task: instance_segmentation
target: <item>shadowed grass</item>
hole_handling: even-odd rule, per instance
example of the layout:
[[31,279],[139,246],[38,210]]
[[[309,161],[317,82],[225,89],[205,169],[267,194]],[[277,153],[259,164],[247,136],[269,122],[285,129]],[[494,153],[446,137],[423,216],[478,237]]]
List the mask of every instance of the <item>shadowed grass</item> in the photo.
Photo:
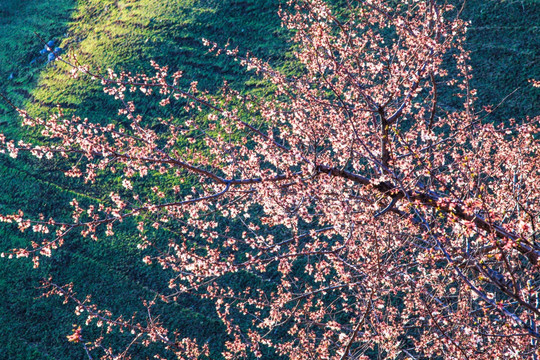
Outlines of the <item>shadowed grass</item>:
[[[65,49],[78,53],[80,61],[90,64],[95,71],[103,72],[108,67],[118,70],[148,71],[150,59],[185,72],[185,83],[197,80],[202,88],[214,91],[227,79],[234,87],[257,92],[259,84],[230,59],[207,54],[200,40],[206,38],[224,44],[229,41],[241,51],[249,51],[279,66],[283,64],[287,47],[285,30],[279,27],[278,0],[167,0],[161,1],[139,0],[22,1],[4,0],[0,12],[0,36],[6,45],[0,48],[0,90],[19,106],[24,105],[35,114],[46,114],[58,104],[82,116],[98,121],[114,119],[119,104],[103,94],[100,84],[91,80],[75,81],[67,76],[67,68],[64,64],[47,65],[42,58],[30,65],[43,45],[33,32],[47,39],[55,38]],[[61,306],[61,298],[37,299],[42,292],[36,288],[39,279],[50,273],[58,283],[74,282],[80,295],[92,294],[100,306],[127,316],[142,309],[141,300],[153,298],[154,291],[166,287],[167,274],[155,267],[142,265],[140,252],[136,247],[137,239],[128,222],[117,229],[116,236],[103,238],[98,243],[75,236],[38,270],[33,270],[28,260],[0,260],[0,339],[1,359],[72,359],[85,357],[82,348],[65,340],[73,325],[82,321],[73,315],[71,306]],[[515,89],[521,87],[491,118],[494,122],[538,112],[539,92],[523,85],[530,78],[540,79],[538,59],[540,11],[537,0],[522,1],[469,1],[462,16],[472,21],[467,46],[471,51],[475,77],[472,84],[478,88],[481,105],[496,104]],[[110,192],[107,180],[92,186],[65,179],[60,170],[63,164],[52,162],[41,164],[31,159],[15,160],[2,156],[0,163],[0,186],[8,191],[0,192],[0,212],[11,212],[21,208],[33,216],[43,213],[60,217],[66,216],[67,205],[73,197],[90,203]],[[172,328],[181,329],[181,336],[195,336],[211,345],[214,358],[218,358],[225,337],[210,304],[185,297],[176,304],[156,309]],[[18,121],[10,108],[3,103],[0,107],[0,131],[14,137],[33,136],[16,125]],[[11,226],[1,226],[1,250],[28,244],[29,236],[19,233]],[[150,97],[138,96],[138,106],[149,121],[153,115],[182,117],[180,110],[165,114]],[[83,334],[99,334],[100,328],[88,327]],[[175,234],[162,232],[155,235],[164,241]],[[119,335],[114,346],[126,340]]]

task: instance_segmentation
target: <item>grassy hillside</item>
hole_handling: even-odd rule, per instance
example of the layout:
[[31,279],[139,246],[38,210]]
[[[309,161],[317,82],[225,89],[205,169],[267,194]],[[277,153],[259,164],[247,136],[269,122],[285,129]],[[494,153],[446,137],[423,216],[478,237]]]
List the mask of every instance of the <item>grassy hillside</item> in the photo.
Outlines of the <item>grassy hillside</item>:
[[[0,35],[5,46],[0,49],[0,88],[17,106],[24,106],[37,114],[45,114],[58,104],[79,114],[100,121],[111,117],[119,105],[103,94],[99,84],[86,80],[75,82],[66,75],[66,65],[46,65],[44,59],[38,57],[42,44],[34,32],[46,40],[53,39],[98,71],[106,68],[138,70],[148,69],[150,58],[185,72],[187,81],[198,80],[202,87],[213,91],[225,80],[248,91],[257,91],[259,85],[230,60],[207,55],[200,39],[207,38],[223,44],[229,40],[243,51],[248,50],[278,65],[283,63],[287,46],[286,35],[277,18],[278,0],[135,0],[23,1],[3,0],[0,10]],[[40,299],[39,279],[49,274],[59,283],[75,282],[75,291],[83,295],[92,294],[97,304],[118,314],[128,315],[141,310],[141,299],[152,299],[155,290],[163,289],[167,277],[159,269],[142,265],[135,238],[127,224],[113,236],[96,242],[75,237],[36,271],[27,260],[0,260],[0,359],[77,359],[85,357],[81,347],[67,342],[65,336],[78,321],[72,313],[72,307],[63,305],[58,298]],[[472,53],[475,86],[479,89],[481,104],[497,104],[510,93],[518,89],[492,117],[492,121],[538,113],[539,91],[524,86],[529,78],[540,78],[539,50],[540,46],[540,4],[534,0],[512,1],[468,1],[463,16],[471,21],[468,46]],[[65,216],[64,206],[74,197],[89,202],[107,193],[107,184],[103,182],[91,188],[64,178],[59,170],[63,165],[53,162],[38,165],[31,159],[15,160],[0,156],[0,187],[7,190],[0,193],[0,212],[11,212],[21,208],[33,216],[42,213]],[[216,355],[225,339],[219,323],[206,303],[185,297],[175,305],[156,308],[171,327],[209,343]],[[20,129],[13,111],[5,104],[0,104],[0,131],[14,137],[34,137]],[[27,243],[28,239],[17,233],[13,227],[3,225],[0,229],[0,251]],[[162,113],[149,100],[142,98],[145,116]],[[90,328],[86,331],[99,333],[99,329]],[[156,234],[165,238],[171,234]]]
[[[17,38],[23,33],[27,44],[0,50],[3,71],[1,75],[6,77],[15,72],[15,78],[0,88],[17,106],[24,106],[35,114],[45,115],[57,104],[98,121],[110,118],[119,105],[103,94],[100,85],[91,81],[75,82],[66,75],[66,66],[62,64],[48,65],[40,58],[30,65],[43,46],[34,31],[44,39],[54,39],[69,51],[76,51],[80,59],[98,70],[109,67],[142,71],[148,69],[150,58],[186,72],[186,81],[199,80],[201,87],[215,90],[225,79],[240,85],[249,78],[228,59],[219,59],[207,54],[201,42],[202,37],[225,43],[230,36],[232,43],[265,57],[277,59],[287,45],[280,33],[276,1],[111,1],[93,0],[67,3],[60,10],[53,1],[44,6],[39,1],[30,1],[24,9],[13,3],[9,12],[2,13],[2,21],[12,23],[17,32],[6,29],[5,35]],[[0,261],[0,296],[5,299],[0,308],[0,359],[65,359],[82,358],[84,354],[82,347],[67,342],[66,335],[70,333],[73,324],[81,322],[73,314],[73,306],[61,306],[61,298],[40,299],[39,280],[49,274],[59,283],[76,283],[75,289],[82,296],[91,293],[95,302],[119,315],[130,315],[143,309],[141,300],[154,298],[155,290],[164,289],[168,279],[159,269],[142,265],[140,252],[136,248],[137,239],[126,226],[111,237],[96,242],[75,237],[36,271],[28,261]],[[63,166],[54,162],[39,164],[31,159],[12,159],[2,156],[0,164],[0,184],[10,190],[0,194],[0,212],[7,213],[23,208],[29,214],[47,213],[60,217],[67,215],[63,209],[73,197],[90,202],[108,192],[105,182],[91,188],[64,178],[59,169]],[[156,310],[171,328],[182,329],[181,336],[196,336],[217,354],[224,341],[223,330],[206,303],[185,297],[173,306],[158,306]],[[0,112],[5,123],[2,131],[13,137],[35,138],[17,126],[18,120],[8,105],[2,103]],[[0,251],[23,245],[28,241],[11,226],[1,226]],[[157,111],[149,101],[143,98],[146,113]],[[98,335],[100,329],[88,329],[87,336]],[[156,234],[165,238],[172,234]],[[119,336],[118,343],[126,342]]]
[[474,76],[472,85],[478,89],[479,105],[496,105],[506,98],[504,102],[495,113],[490,116],[493,121],[502,121],[509,118],[523,119],[526,115],[539,115],[540,91],[536,88],[531,87],[527,80],[540,78],[540,2],[534,0],[520,1],[507,1],[503,0],[489,1],[474,0],[466,2],[462,17],[472,22],[468,30],[467,41],[467,48],[470,50]]

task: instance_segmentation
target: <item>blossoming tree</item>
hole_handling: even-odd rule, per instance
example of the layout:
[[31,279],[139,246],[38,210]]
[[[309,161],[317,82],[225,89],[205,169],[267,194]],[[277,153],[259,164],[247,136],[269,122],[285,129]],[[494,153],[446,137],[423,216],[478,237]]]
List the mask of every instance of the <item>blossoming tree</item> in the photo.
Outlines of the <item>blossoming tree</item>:
[[[2,139],[3,149],[13,157],[24,150],[38,157],[78,157],[66,175],[92,182],[102,174],[114,171],[122,180],[123,188],[110,192],[110,202],[83,207],[74,199],[72,221],[26,218],[22,212],[2,215],[2,220],[44,235],[47,240],[2,255],[33,258],[37,267],[41,256],[51,256],[72,231],[94,238],[113,234],[116,223],[135,218],[146,263],[157,263],[175,273],[160,301],[171,301],[184,292],[211,300],[227,331],[223,358],[233,359],[273,353],[291,359],[445,358],[454,359],[537,358],[539,333],[537,329],[540,244],[536,241],[540,205],[539,116],[493,124],[486,118],[492,108],[476,109],[476,91],[470,86],[471,70],[463,45],[466,27],[457,10],[433,0],[347,2],[333,10],[322,0],[292,1],[280,17],[293,35],[294,53],[301,68],[296,75],[284,74],[259,59],[207,42],[212,52],[230,55],[271,84],[271,94],[262,98],[244,95],[226,87],[219,96],[198,91],[196,83],[186,90],[180,86],[182,74],[154,63],[155,75],[110,72],[103,76],[67,57],[74,76],[91,76],[102,81],[105,91],[119,100],[129,125],[101,124],[59,113],[47,119],[34,118],[20,109],[24,125],[38,128],[51,142],[39,146]],[[50,279],[44,282],[47,293],[65,296],[88,321],[133,334],[133,342],[163,344],[163,358],[195,359],[208,357],[208,348],[174,329],[166,329],[149,315],[146,324],[101,309],[88,298],[78,299],[70,285],[59,285]],[[184,107],[186,121],[161,120],[160,131],[148,128],[129,96],[132,91],[141,91],[167,107]],[[78,325],[67,339],[83,344],[88,353],[110,358],[128,356],[105,346],[106,339],[88,340]],[[148,229],[176,224],[183,235],[172,238],[165,248],[155,245]],[[132,184],[151,176],[175,180],[137,194]],[[225,280],[233,273],[250,273],[257,281],[242,290]],[[440,92],[452,93],[461,105],[452,107],[440,101]],[[185,182],[197,184],[187,190]]]

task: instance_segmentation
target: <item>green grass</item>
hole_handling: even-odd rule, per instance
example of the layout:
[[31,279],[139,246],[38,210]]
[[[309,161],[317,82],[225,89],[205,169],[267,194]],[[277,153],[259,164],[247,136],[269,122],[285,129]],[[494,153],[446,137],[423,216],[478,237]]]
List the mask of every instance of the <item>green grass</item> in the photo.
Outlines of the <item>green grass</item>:
[[[188,81],[198,78],[202,87],[216,90],[225,79],[240,84],[248,78],[230,59],[219,59],[207,54],[200,40],[204,37],[225,43],[229,34],[237,39],[232,42],[263,56],[275,58],[285,44],[277,35],[272,42],[265,41],[266,35],[280,32],[276,3],[269,1],[231,2],[155,1],[81,1],[76,4],[67,2],[53,12],[52,2],[27,2],[25,9],[15,3],[10,4],[10,11],[2,14],[2,21],[12,23],[12,29],[6,29],[4,37],[13,36],[10,45],[23,35],[28,39],[23,43],[0,51],[3,73],[6,78],[13,72],[17,75],[0,89],[18,106],[24,106],[34,114],[46,115],[57,104],[99,121],[108,119],[119,105],[103,94],[100,85],[91,81],[77,82],[69,79],[62,64],[48,65],[43,61],[29,64],[43,46],[34,31],[46,40],[53,38],[61,41],[62,47],[78,53],[80,58],[98,72],[108,67],[148,71],[150,58],[186,72]],[[152,299],[156,289],[163,290],[167,283],[167,274],[155,267],[143,266],[140,253],[136,248],[137,238],[125,225],[119,229],[114,237],[101,239],[98,243],[74,236],[49,260],[44,260],[39,270],[33,270],[27,260],[1,260],[0,265],[0,296],[9,299],[0,306],[0,359],[66,359],[81,358],[85,355],[81,347],[67,342],[66,335],[70,333],[72,324],[82,322],[73,315],[73,305],[62,306],[60,298],[41,299],[38,280],[50,274],[60,284],[74,282],[76,291],[83,297],[89,293],[101,307],[109,309],[115,314],[129,316],[142,310],[142,299]],[[91,189],[63,177],[58,168],[64,166],[54,162],[41,164],[29,158],[15,160],[2,157],[0,183],[10,191],[0,194],[0,211],[7,213],[23,208],[30,216],[45,213],[59,217],[66,216],[66,206],[73,197],[85,202],[108,192],[104,183]],[[187,297],[174,306],[158,306],[156,310],[171,328],[180,330],[182,336],[196,336],[203,342],[209,342],[216,356],[225,339],[221,326],[206,303]],[[25,246],[31,237],[18,234],[14,226],[0,227],[1,251],[18,246]],[[2,120],[7,121],[3,131],[12,137],[28,137],[27,133],[16,125],[18,121],[10,107],[2,103]],[[95,328],[85,329],[86,334],[98,335]],[[119,335],[111,344],[127,342]],[[145,111],[157,112],[161,109],[151,108]],[[149,108],[150,100],[141,98]]]
[[[31,94],[37,83],[43,68],[45,58],[38,53],[44,47],[38,36],[42,36],[47,41],[54,38],[58,43],[66,34],[71,13],[76,3],[72,0],[56,0],[53,7],[48,1],[29,1],[3,0],[0,7],[0,37],[2,45],[0,52],[0,92],[9,95],[10,100],[18,106],[22,105],[31,98]],[[0,131],[7,127],[16,127],[17,119],[12,115],[13,110],[3,101],[0,105]]]
[[[224,44],[229,40],[242,51],[248,50],[278,66],[284,66],[284,54],[287,50],[286,33],[279,25],[277,14],[279,0],[168,0],[158,1],[142,0],[20,1],[4,0],[0,9],[0,35],[5,46],[0,48],[0,88],[17,106],[24,106],[34,113],[45,115],[57,104],[81,115],[100,122],[113,118],[119,104],[103,94],[100,84],[88,80],[74,81],[67,76],[65,64],[47,65],[43,60],[30,64],[43,46],[34,31],[46,40],[55,39],[65,48],[78,54],[81,61],[102,72],[107,68],[148,71],[150,58],[185,72],[185,81],[198,80],[202,88],[215,92],[225,79],[235,87],[249,91],[258,91],[258,83],[230,59],[207,54],[201,42],[202,37]],[[75,236],[38,270],[33,270],[28,260],[0,260],[0,359],[72,359],[85,357],[82,348],[65,340],[74,323],[81,323],[72,313],[73,306],[62,304],[59,298],[40,299],[39,279],[50,273],[58,283],[74,282],[76,291],[82,295],[91,294],[99,305],[126,316],[142,310],[141,299],[152,299],[155,290],[166,286],[167,274],[154,267],[144,266],[136,246],[137,238],[129,229],[129,223],[118,229],[116,235],[96,242]],[[469,1],[462,16],[472,20],[467,46],[471,51],[475,77],[472,84],[479,89],[480,105],[496,104],[513,91],[519,88],[490,119],[496,121],[538,113],[539,92],[524,85],[529,78],[540,79],[539,52],[540,5],[534,0],[518,1]],[[27,158],[15,160],[0,156],[0,187],[7,190],[0,193],[0,212],[10,212],[22,208],[29,214],[48,213],[59,217],[66,216],[66,206],[73,197],[90,203],[110,191],[104,181],[92,187],[64,178],[59,169],[64,166],[56,161],[43,164]],[[171,328],[182,329],[184,336],[193,335],[211,344],[215,359],[225,339],[222,329],[209,304],[190,298],[183,298],[175,305],[156,308]],[[5,103],[0,106],[0,131],[16,138],[35,137],[19,127],[13,111]],[[20,234],[10,225],[0,227],[0,251],[27,244],[29,236]],[[155,115],[181,117],[181,112],[173,109],[167,114],[142,95],[138,100],[148,121]],[[91,327],[83,331],[96,334],[97,329]],[[171,234],[157,233],[164,240]],[[122,342],[122,336],[113,341]]]
[[467,49],[471,51],[471,63],[474,77],[471,85],[478,89],[479,105],[497,105],[513,92],[496,111],[491,116],[490,120],[496,122],[511,118],[522,119],[527,115],[531,116],[540,114],[540,91],[529,84],[528,79],[540,79],[540,2],[532,0],[517,1],[513,0],[483,1],[467,1],[462,18],[472,21],[467,34]]
[[[266,58],[275,59],[284,51],[285,43],[277,14],[277,3],[271,0],[255,1],[101,1],[82,1],[74,14],[69,38],[64,41],[65,47],[75,50],[81,62],[90,64],[93,70],[103,73],[109,67],[117,71],[127,69],[133,72],[154,70],[150,67],[150,59],[170,66],[172,71],[183,70],[186,75],[185,84],[197,79],[202,89],[216,90],[226,80],[234,84],[242,84],[249,78],[242,69],[230,59],[223,57],[217,58],[207,52],[200,39],[205,38],[224,44],[231,38],[232,44]],[[77,109],[78,113],[98,121],[115,113],[120,104],[102,93],[100,84],[94,81],[75,81],[66,76],[67,65],[61,64],[44,72],[33,94],[36,100],[31,108],[60,104],[64,107]],[[140,96],[139,101],[147,114],[157,110],[154,101]]]

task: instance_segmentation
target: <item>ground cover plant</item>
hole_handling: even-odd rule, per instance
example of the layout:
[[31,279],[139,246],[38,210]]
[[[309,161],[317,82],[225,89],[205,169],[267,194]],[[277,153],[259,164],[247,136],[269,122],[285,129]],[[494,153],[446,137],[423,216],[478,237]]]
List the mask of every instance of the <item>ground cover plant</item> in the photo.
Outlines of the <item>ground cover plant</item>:
[[[94,67],[116,66],[142,70],[149,67],[150,58],[168,59],[208,86],[214,82],[216,89],[223,79],[247,79],[230,60],[216,61],[215,57],[207,55],[200,39],[212,35],[224,43],[230,35],[245,48],[252,48],[262,56],[274,58],[279,51],[279,21],[276,2],[255,1],[239,3],[224,1],[209,3],[178,1],[161,2],[143,1],[124,3],[100,1],[61,2],[40,1],[2,3],[0,35],[7,46],[0,48],[0,75],[7,80],[0,84],[0,91],[10,102],[35,114],[46,116],[59,104],[67,112],[77,109],[77,113],[95,119],[109,119],[117,106],[102,90],[100,84],[93,81],[72,82],[61,63],[46,63],[47,59],[39,54],[46,41],[53,39],[68,52],[74,51]],[[151,299],[159,287],[166,287],[167,275],[143,265],[137,245],[137,235],[127,226],[99,243],[76,237],[52,259],[43,262],[38,270],[32,270],[32,263],[0,263],[0,294],[4,300],[0,309],[0,358],[19,359],[71,359],[86,356],[83,348],[70,344],[66,338],[77,318],[71,308],[61,308],[61,299],[42,299],[39,280],[50,274],[61,283],[77,282],[81,293],[93,294],[94,299],[115,312],[133,313],[141,309],[141,299]],[[81,201],[97,201],[110,192],[109,185],[117,180],[111,176],[92,186],[70,180],[62,175],[62,164],[55,161],[38,162],[22,154],[16,159],[3,156],[0,166],[0,187],[8,190],[0,192],[0,212],[9,213],[21,208],[37,217],[42,213],[66,216],[66,206],[74,197]],[[224,340],[220,325],[206,304],[186,297],[164,313],[173,327],[186,329],[210,342],[214,354],[219,354]],[[43,141],[38,132],[27,132],[19,126],[18,114],[3,99],[0,103],[1,131],[10,138]],[[1,227],[2,249],[23,245],[28,239],[10,227]],[[117,43],[122,39],[130,44],[129,57]],[[218,35],[223,27],[228,29],[228,34]],[[275,29],[276,35],[262,42]],[[106,27],[108,36],[98,36]],[[152,355],[139,350],[140,357]],[[145,24],[152,18],[156,19],[151,26]],[[147,111],[151,111],[152,103],[147,101]],[[122,302],[108,301],[124,297]],[[123,254],[122,260],[115,254]]]
[[[42,121],[28,114],[25,120],[61,143],[32,149],[38,157],[60,153],[84,155],[80,169],[73,168],[70,175],[107,178],[109,171],[116,173],[118,190],[107,198],[71,202],[82,222],[59,224],[57,220],[34,223],[36,233],[54,230],[55,223],[68,232],[81,227],[86,234],[111,235],[118,227],[99,229],[136,215],[146,260],[176,273],[162,299],[175,302],[186,292],[216,301],[217,311],[230,337],[222,356],[279,356],[306,358],[378,356],[451,357],[534,356],[537,335],[534,323],[536,280],[534,165],[536,158],[535,118],[518,124],[502,123],[502,130],[485,121],[490,109],[475,108],[475,96],[469,82],[468,53],[461,48],[463,25],[450,10],[445,21],[441,17],[444,10],[429,3],[408,9],[374,4],[365,8],[338,8],[332,19],[323,3],[314,2],[285,19],[298,36],[300,66],[296,75],[284,75],[252,57],[239,59],[275,83],[272,97],[259,99],[227,89],[218,97],[198,92],[194,83],[189,91],[173,87],[175,79],[162,80],[166,69],[156,66],[156,77],[104,77],[109,93],[123,98],[123,87],[132,85],[146,94],[153,86],[181,99],[180,108],[192,109],[185,122],[138,119],[129,102],[123,110],[128,122],[82,124],[66,115]],[[180,357],[196,356],[198,347],[181,332],[168,331],[154,318],[117,319],[85,302],[76,308],[97,323],[132,331],[134,343],[161,343]],[[69,340],[105,358],[118,350],[103,340],[89,346],[96,333],[76,326]],[[38,234],[34,249],[19,249],[5,255],[44,256],[62,240],[63,235],[42,240]],[[448,86],[463,99],[449,106],[434,95]],[[68,287],[46,282],[50,291],[83,302]],[[168,244],[156,240],[154,228],[178,231]],[[135,191],[151,183],[154,193],[132,198]],[[149,97],[143,108],[151,101],[171,107],[168,99]],[[98,201],[106,204],[100,218],[93,218]],[[520,142],[528,146],[526,155],[514,153]],[[508,165],[515,161],[511,179],[500,164]],[[19,214],[4,218],[28,226]],[[66,58],[85,75],[88,69]],[[19,154],[31,148],[21,143]],[[6,144],[15,156],[16,145]],[[373,22],[364,28],[361,19]],[[444,76],[443,65],[451,75]]]

